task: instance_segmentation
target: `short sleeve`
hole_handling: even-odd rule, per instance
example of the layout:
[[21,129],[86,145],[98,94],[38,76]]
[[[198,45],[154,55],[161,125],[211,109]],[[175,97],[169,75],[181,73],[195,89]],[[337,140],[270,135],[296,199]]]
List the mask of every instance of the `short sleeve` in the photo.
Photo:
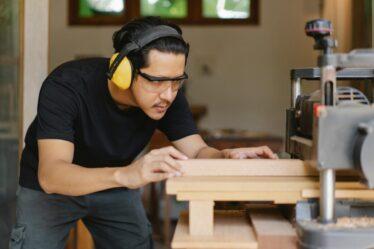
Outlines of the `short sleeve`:
[[74,121],[76,117],[78,109],[76,95],[73,89],[69,85],[52,78],[47,78],[43,84],[39,96],[37,115],[37,139],[60,139],[74,142]]
[[196,125],[194,121],[190,110],[189,105],[183,93],[179,91],[174,101],[167,111],[164,117],[159,121],[158,125],[158,129],[166,135],[170,141],[174,141],[190,135],[197,134],[198,132]]

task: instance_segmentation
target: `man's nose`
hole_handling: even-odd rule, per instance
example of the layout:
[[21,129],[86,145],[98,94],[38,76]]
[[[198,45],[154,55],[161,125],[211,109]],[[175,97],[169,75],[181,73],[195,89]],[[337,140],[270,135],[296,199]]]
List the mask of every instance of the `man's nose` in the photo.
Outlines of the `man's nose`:
[[161,93],[160,96],[161,99],[166,100],[170,102],[171,102],[171,101],[173,97],[173,93],[172,86],[169,82],[168,88]]

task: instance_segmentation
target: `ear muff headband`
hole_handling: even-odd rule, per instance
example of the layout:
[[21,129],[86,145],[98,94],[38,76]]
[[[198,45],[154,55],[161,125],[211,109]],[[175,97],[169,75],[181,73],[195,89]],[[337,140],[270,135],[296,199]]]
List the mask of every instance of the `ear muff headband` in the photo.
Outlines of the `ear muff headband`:
[[108,74],[108,78],[113,82],[120,88],[124,90],[129,88],[133,80],[134,76],[134,70],[133,66],[131,62],[127,57],[129,53],[134,51],[139,50],[153,41],[165,37],[173,37],[178,39],[184,42],[182,36],[173,28],[164,24],[159,26],[153,27],[145,31],[125,46],[120,52],[113,55],[110,60],[110,66]]
[[139,49],[139,47],[134,43],[130,43],[127,45],[125,45],[123,49],[118,53],[116,53],[111,57],[110,62],[110,67],[107,75],[109,79],[113,82],[120,88],[124,90],[129,88],[133,80],[134,76],[132,63],[130,61],[126,56],[132,51]]
[[111,57],[110,62],[111,66],[115,61],[119,62],[112,74],[112,75],[109,79],[116,84],[119,88],[124,90],[129,88],[134,77],[132,64],[127,57],[125,57],[121,60],[116,60],[119,56],[120,58],[120,53],[116,53]]

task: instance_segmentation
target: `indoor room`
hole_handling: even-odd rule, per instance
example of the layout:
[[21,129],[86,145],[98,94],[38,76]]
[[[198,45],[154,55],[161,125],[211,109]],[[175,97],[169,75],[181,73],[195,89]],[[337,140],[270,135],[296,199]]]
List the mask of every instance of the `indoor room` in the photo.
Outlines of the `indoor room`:
[[0,249],[56,249],[153,248],[157,249],[228,248],[268,249],[273,248],[340,248],[349,249],[374,248],[374,155],[374,107],[373,4],[370,0],[38,0],[1,0],[0,9]]

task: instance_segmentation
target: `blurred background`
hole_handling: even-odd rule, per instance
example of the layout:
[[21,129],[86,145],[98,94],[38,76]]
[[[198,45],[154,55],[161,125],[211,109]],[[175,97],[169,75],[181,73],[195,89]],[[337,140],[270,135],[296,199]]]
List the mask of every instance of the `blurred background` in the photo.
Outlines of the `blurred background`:
[[[339,46],[335,51],[347,52],[355,48],[372,47],[372,21],[373,5],[371,0],[284,0],[280,1],[262,0],[0,0],[0,248],[6,248],[10,229],[15,218],[15,195],[17,187],[18,162],[26,130],[35,115],[39,89],[48,73],[63,62],[79,58],[100,56],[109,57],[113,51],[111,38],[114,31],[133,18],[150,15],[161,16],[181,25],[184,37],[190,44],[191,48],[187,68],[190,77],[184,89],[203,137],[210,145],[220,148],[268,144],[275,151],[282,152],[285,127],[285,109],[290,105],[290,69],[316,66],[317,53],[313,49],[313,40],[304,34],[305,21],[323,17],[332,21]],[[144,202],[153,225],[157,247],[167,248],[172,235],[174,222],[180,210],[186,206],[163,195],[163,183],[144,188]],[[94,248],[88,233],[80,223],[71,233],[67,248]],[[161,133],[156,132],[147,150],[164,146],[169,143]],[[304,86],[304,92],[312,91],[314,86]]]

